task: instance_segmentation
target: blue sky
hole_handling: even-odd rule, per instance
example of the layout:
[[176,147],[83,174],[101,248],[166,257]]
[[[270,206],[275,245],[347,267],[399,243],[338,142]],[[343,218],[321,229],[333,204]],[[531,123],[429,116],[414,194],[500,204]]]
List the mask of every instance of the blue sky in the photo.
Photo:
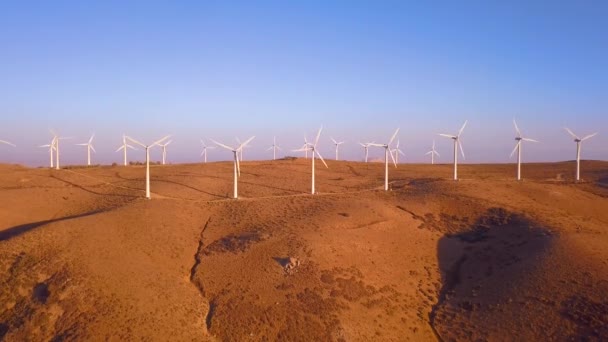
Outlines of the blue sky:
[[[74,145],[96,132],[94,163],[120,161],[120,153],[114,153],[124,132],[140,140],[151,141],[170,133],[175,138],[167,153],[171,162],[193,162],[199,160],[199,138],[211,138],[232,144],[235,137],[257,136],[245,157],[260,159],[271,156],[266,150],[275,134],[285,150],[300,148],[305,132],[312,136],[321,124],[325,126],[320,149],[329,158],[333,153],[329,137],[346,140],[342,156],[355,160],[362,159],[362,149],[354,143],[365,140],[386,141],[396,127],[401,127],[401,145],[409,161],[422,162],[434,138],[443,161],[450,160],[450,141],[435,134],[455,132],[466,118],[470,122],[462,137],[468,162],[506,162],[515,141],[511,120],[516,117],[524,133],[542,142],[525,148],[524,160],[545,161],[574,159],[574,144],[561,127],[568,126],[581,136],[599,130],[600,134],[584,144],[583,159],[608,159],[608,19],[608,1],[463,1],[459,2],[361,1],[97,1],[15,1],[0,4],[0,138],[17,143],[17,148],[0,147],[0,161],[44,166],[48,158],[45,150],[35,147],[50,141],[49,127],[75,139],[62,142],[64,164],[84,161],[85,149]],[[210,155],[211,160],[228,159],[230,154],[216,149]],[[141,151],[132,157],[144,159]]]

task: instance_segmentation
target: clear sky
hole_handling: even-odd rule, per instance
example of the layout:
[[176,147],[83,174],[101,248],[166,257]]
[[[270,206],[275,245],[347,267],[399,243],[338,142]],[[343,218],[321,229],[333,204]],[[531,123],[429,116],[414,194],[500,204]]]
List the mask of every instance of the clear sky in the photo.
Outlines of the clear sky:
[[[516,117],[523,133],[542,142],[525,146],[524,161],[569,160],[575,157],[575,145],[562,129],[567,126],[582,136],[599,130],[600,135],[584,143],[583,158],[608,160],[608,1],[102,1],[16,1],[0,3],[0,138],[18,144],[16,149],[0,144],[0,161],[46,166],[49,154],[36,146],[50,142],[49,127],[75,139],[62,141],[62,163],[83,163],[86,149],[73,144],[86,141],[91,132],[96,133],[94,162],[108,163],[122,160],[116,152],[123,132],[148,143],[170,133],[175,135],[167,153],[170,162],[193,162],[199,160],[199,138],[212,138],[232,145],[235,137],[257,136],[244,158],[270,158],[269,146],[274,135],[287,153],[303,144],[303,134],[313,135],[322,123],[325,127],[319,148],[327,159],[334,155],[329,136],[346,141],[342,156],[358,161],[364,157],[358,141],[384,142],[400,126],[401,146],[409,161],[422,162],[434,138],[442,161],[451,161],[451,142],[435,133],[455,133],[465,119],[470,120],[462,138],[468,162],[506,162],[514,145],[512,119]],[[216,149],[209,153],[212,160],[231,158],[229,152]],[[131,155],[142,161],[142,150]],[[157,160],[160,150],[152,153]]]

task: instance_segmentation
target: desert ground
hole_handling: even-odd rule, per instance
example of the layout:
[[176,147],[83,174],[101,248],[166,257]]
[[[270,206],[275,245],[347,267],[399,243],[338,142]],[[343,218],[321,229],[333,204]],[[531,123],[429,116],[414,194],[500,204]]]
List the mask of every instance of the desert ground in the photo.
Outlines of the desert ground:
[[283,341],[397,341],[608,340],[608,162],[582,161],[582,183],[573,183],[574,162],[522,165],[523,181],[515,181],[515,165],[459,165],[459,182],[451,181],[452,165],[401,164],[390,170],[390,191],[382,191],[384,164],[328,161],[328,169],[317,163],[317,195],[310,195],[310,161],[302,158],[271,161],[245,161],[241,165],[238,200],[229,199],[232,193],[232,162],[151,166],[151,200],[144,199],[144,166],[71,167],[62,171],[0,164],[0,341],[68,340]]

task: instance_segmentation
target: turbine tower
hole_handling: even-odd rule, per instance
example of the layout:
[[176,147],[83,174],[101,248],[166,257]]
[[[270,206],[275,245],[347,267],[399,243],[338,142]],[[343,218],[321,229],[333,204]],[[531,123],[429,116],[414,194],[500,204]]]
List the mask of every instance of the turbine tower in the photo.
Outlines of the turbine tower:
[[460,141],[460,137],[467,123],[466,119],[464,123],[462,126],[457,135],[441,134],[438,135],[452,139],[453,139],[454,143],[454,180],[458,180],[457,166],[458,164],[458,150],[459,148],[463,158],[464,159],[465,157],[464,152]]
[[426,155],[431,155],[431,163],[433,166],[434,162],[434,156],[437,155],[438,157],[440,156],[438,152],[435,149],[435,140],[433,140],[432,149],[425,154]]
[[574,139],[577,145],[576,160],[576,181],[578,182],[580,179],[580,159],[581,143],[586,140],[598,134],[597,132],[586,136],[582,138],[580,138],[576,135],[568,128],[566,127],[565,129]]
[[343,141],[339,142],[333,139],[333,136],[331,139],[333,143],[335,146],[335,160],[338,161],[339,159],[339,146],[345,142]]
[[273,143],[267,150],[267,151],[272,150],[273,152],[273,160],[276,160],[276,151],[282,149],[277,145],[276,141],[276,137],[273,138]]
[[532,139],[523,137],[520,130],[517,125],[515,120],[513,120],[513,123],[516,131],[516,135],[515,139],[517,142],[510,156],[511,158],[514,154],[516,150],[518,152],[517,163],[517,180],[520,181],[521,179],[521,159],[522,141],[537,142],[539,141]]
[[208,154],[207,150],[209,149],[213,149],[216,147],[212,146],[207,146],[203,140],[202,138],[201,141],[200,139],[203,149],[202,153],[201,151],[201,156],[204,156],[204,163],[207,163],[207,154]]
[[55,143],[56,138],[54,136],[50,144],[42,145],[38,147],[47,147],[49,148],[50,160],[50,168],[53,168],[54,166],[54,156],[53,151],[56,150]]
[[149,199],[151,198],[150,189],[150,179],[149,156],[149,149],[154,146],[158,145],[170,137],[170,135],[168,135],[158,140],[149,145],[146,145],[130,137],[126,136],[126,140],[127,139],[136,144],[141,146],[145,149],[146,155],[146,198]]
[[127,143],[127,140],[125,135],[123,133],[123,145],[122,145],[114,152],[119,152],[117,151],[123,150],[123,160],[124,166],[127,166],[127,148],[131,148],[131,149],[135,150],[137,149]]
[[256,137],[254,135],[247,140],[243,143],[238,146],[239,147],[234,148],[218,142],[211,139],[210,140],[217,145],[233,152],[234,158],[234,183],[233,198],[236,199],[238,198],[238,177],[240,177],[240,170],[239,153],[242,153],[242,149],[250,142]]
[[94,137],[94,133],[90,138],[87,143],[76,144],[76,145],[81,146],[86,146],[87,148],[87,166],[90,166],[91,162],[91,149],[95,154],[96,152],[92,144],[92,141]]
[[388,192],[388,156],[390,155],[396,169],[397,165],[394,157],[392,153],[390,153],[390,144],[393,142],[399,131],[399,127],[397,129],[388,142],[388,143],[384,144],[370,143],[367,145],[372,146],[381,147],[385,149],[385,179],[384,190]]
[[323,127],[321,127],[318,132],[313,144],[307,142],[301,149],[295,150],[295,152],[302,151],[306,151],[310,150],[312,155],[311,160],[312,158],[312,177],[311,194],[316,194],[315,183],[315,160],[317,155],[327,169],[328,167],[322,156],[320,154],[317,149],[317,146]]
[[169,140],[169,141],[163,144],[159,144],[159,145],[162,149],[162,165],[165,165],[166,161],[166,156],[167,154],[166,149],[168,145],[173,141],[171,140]]

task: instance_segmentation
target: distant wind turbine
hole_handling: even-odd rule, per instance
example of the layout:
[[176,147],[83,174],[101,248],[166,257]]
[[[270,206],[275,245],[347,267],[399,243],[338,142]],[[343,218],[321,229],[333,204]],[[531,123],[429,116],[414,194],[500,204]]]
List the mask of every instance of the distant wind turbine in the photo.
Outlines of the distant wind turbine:
[[136,150],[137,149],[127,143],[127,140],[125,135],[123,133],[123,145],[122,145],[114,152],[117,152],[121,150],[123,150],[123,160],[124,166],[127,166],[128,165],[127,156],[127,148],[134,149],[132,150]]
[[150,180],[149,153],[149,149],[154,146],[158,145],[170,137],[170,135],[168,135],[158,140],[149,145],[146,145],[128,136],[125,138],[138,145],[139,145],[145,149],[146,155],[146,198],[149,199],[151,198],[150,189]]
[[463,158],[464,160],[465,156],[460,139],[460,137],[467,123],[466,119],[465,121],[457,135],[442,134],[438,134],[441,136],[453,139],[454,143],[454,180],[458,180],[457,166],[458,164],[458,150],[459,148]]
[[390,155],[391,159],[392,159],[395,166],[396,167],[398,166],[397,165],[394,157],[392,153],[390,153],[390,144],[393,142],[399,131],[399,127],[397,129],[388,142],[388,143],[385,144],[369,143],[369,146],[372,146],[381,147],[385,149],[385,179],[384,190],[387,191],[388,189],[388,156]]
[[344,141],[341,141],[339,142],[333,139],[333,136],[331,139],[333,143],[335,146],[335,159],[336,161],[339,160],[339,146],[342,144],[344,144]]
[[203,148],[203,149],[201,153],[201,156],[204,156],[204,163],[207,163],[207,154],[208,154],[207,150],[209,149],[213,149],[216,147],[212,146],[207,146],[205,142],[204,143],[203,139],[200,140]]
[[317,149],[317,146],[323,127],[321,127],[318,132],[313,144],[307,142],[302,148],[294,151],[297,152],[302,151],[306,151],[310,150],[312,155],[312,180],[311,193],[314,194],[316,193],[315,186],[315,160],[317,155],[327,169],[328,167],[322,156],[320,154]]
[[56,137],[53,137],[50,144],[42,145],[38,147],[47,147],[49,148],[50,160],[50,168],[53,168],[54,166],[54,157],[53,153],[55,149],[56,149],[55,144]]
[[365,163],[369,162],[368,161],[368,151],[370,144],[371,143],[358,143],[364,148],[365,154]]
[[169,141],[163,144],[159,144],[159,145],[162,149],[162,165],[165,165],[166,161],[166,156],[167,154],[166,149],[168,145],[173,141],[171,140],[169,140]]
[[515,138],[517,142],[510,156],[511,158],[514,154],[516,150],[518,152],[517,163],[517,181],[521,180],[521,159],[522,141],[535,142],[539,142],[536,140],[532,139],[523,137],[519,128],[515,120],[513,120],[513,123],[517,134]]
[[241,143],[238,147],[234,148],[218,142],[211,139],[210,140],[217,145],[233,152],[234,160],[234,183],[233,198],[236,199],[238,198],[238,178],[240,175],[240,164],[238,155],[241,153],[242,149],[256,137],[254,135],[247,140],[243,143]]
[[55,167],[58,171],[60,168],[60,164],[59,159],[60,161],[60,155],[59,142],[60,140],[71,139],[71,137],[59,137],[57,133],[53,130],[51,129],[50,131],[54,138],[53,137],[55,148],[55,156],[56,158],[55,163]]
[[390,152],[394,154],[394,157],[396,164],[399,164],[399,155],[405,156],[405,154],[401,151],[399,147],[400,143],[400,141],[398,140],[396,145],[395,148],[390,151]]
[[266,150],[272,150],[273,152],[273,160],[276,160],[276,151],[282,149],[277,145],[276,141],[276,137],[273,138],[273,144]]
[[435,149],[435,140],[433,140],[432,149],[425,154],[426,155],[431,155],[431,163],[433,166],[434,162],[434,157],[435,155],[439,157],[440,156],[438,152]]
[[81,146],[86,146],[87,148],[87,166],[90,166],[91,162],[91,150],[96,153],[96,152],[92,144],[92,141],[94,137],[94,133],[90,138],[87,143],[76,144],[76,145]]
[[565,129],[574,139],[577,145],[576,160],[576,181],[580,181],[580,161],[581,143],[586,140],[589,139],[598,134],[597,132],[586,136],[582,138],[580,138],[576,135],[568,128],[566,127]]

